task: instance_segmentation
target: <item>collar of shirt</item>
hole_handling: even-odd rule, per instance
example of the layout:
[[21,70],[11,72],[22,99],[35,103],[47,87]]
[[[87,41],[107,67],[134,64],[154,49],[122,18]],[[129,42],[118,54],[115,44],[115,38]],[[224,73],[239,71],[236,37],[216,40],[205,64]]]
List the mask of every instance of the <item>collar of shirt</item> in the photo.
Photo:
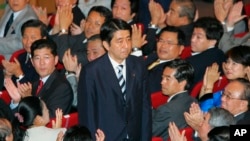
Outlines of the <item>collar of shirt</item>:
[[245,112],[241,112],[233,116],[236,117],[241,114]]
[[197,55],[203,52],[208,50],[209,49],[214,48],[214,46],[210,47],[205,50],[201,52],[193,52],[192,51],[191,56],[193,56]]
[[16,12],[13,12],[14,16],[13,21],[15,21],[15,19],[19,16],[22,11],[24,11],[24,9]]
[[186,90],[179,92],[173,95],[168,98],[167,102],[170,102],[172,98],[181,93],[186,92]]
[[50,75],[47,76],[43,78],[41,78],[39,79],[43,81],[43,84],[45,84]]
[[87,38],[83,40],[83,44],[87,43]]
[[160,64],[163,63],[168,62],[173,60],[161,60],[160,58]]
[[116,74],[118,74],[117,66],[119,65],[123,65],[123,71],[122,69],[123,73],[122,71],[125,81],[126,79],[126,60],[123,60],[121,64],[118,63],[109,56],[109,53],[108,56],[110,60],[114,70],[115,70]]

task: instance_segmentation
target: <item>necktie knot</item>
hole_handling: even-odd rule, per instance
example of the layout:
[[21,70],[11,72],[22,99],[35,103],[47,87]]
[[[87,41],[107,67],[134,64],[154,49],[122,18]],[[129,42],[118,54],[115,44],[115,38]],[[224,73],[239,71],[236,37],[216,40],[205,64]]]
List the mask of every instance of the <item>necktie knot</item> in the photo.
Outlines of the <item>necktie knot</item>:
[[117,66],[118,72],[122,72],[123,68],[123,65],[119,65]]

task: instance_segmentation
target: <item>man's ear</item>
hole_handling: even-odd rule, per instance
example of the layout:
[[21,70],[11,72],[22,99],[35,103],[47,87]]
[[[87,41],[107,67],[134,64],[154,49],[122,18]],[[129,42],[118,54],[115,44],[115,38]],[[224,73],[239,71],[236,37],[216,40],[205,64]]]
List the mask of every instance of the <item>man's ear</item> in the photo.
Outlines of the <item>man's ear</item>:
[[103,43],[104,48],[108,51],[109,51],[109,47],[110,47],[108,42],[106,41],[101,42]]
[[57,54],[55,57],[55,65],[57,65],[59,58]]
[[185,90],[185,86],[187,85],[187,81],[185,80],[184,80],[179,83],[183,90]]

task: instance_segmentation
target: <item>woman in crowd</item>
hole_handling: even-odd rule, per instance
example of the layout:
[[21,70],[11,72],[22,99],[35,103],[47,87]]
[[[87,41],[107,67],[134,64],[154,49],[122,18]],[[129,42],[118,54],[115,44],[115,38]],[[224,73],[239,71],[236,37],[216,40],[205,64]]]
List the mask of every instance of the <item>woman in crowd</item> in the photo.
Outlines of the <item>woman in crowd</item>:
[[201,90],[199,97],[200,102],[200,106],[203,111],[206,111],[212,107],[219,107],[221,104],[221,96],[223,92],[222,90],[214,93],[213,92],[214,85],[217,80],[222,81],[220,78],[224,79],[232,80],[238,78],[244,78],[248,79],[250,75],[250,68],[249,70],[250,64],[250,47],[246,46],[238,46],[231,49],[227,52],[227,58],[226,62],[223,63],[223,68],[224,76],[220,77],[220,72],[218,72],[218,65],[214,63],[212,66],[208,67],[204,76],[202,89]]

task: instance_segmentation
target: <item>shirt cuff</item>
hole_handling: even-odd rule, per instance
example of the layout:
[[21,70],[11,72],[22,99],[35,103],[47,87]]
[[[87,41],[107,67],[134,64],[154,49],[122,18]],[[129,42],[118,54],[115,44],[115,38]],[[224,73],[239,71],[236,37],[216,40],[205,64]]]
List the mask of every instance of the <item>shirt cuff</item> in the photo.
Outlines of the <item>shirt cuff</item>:
[[11,101],[10,106],[11,109],[15,109],[19,104],[20,103],[14,103],[12,99]]

